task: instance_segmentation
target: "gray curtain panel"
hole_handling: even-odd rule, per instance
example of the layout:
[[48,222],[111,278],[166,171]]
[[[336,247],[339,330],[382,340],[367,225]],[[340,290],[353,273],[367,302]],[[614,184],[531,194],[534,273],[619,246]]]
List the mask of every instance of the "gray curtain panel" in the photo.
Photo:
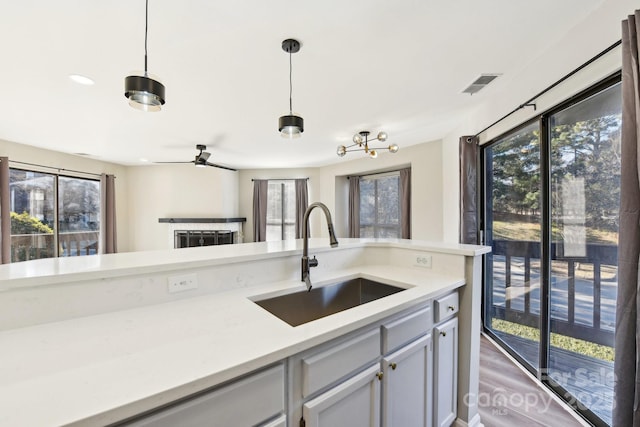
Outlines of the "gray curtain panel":
[[478,138],[473,136],[463,136],[459,139],[460,193],[460,219],[459,232],[460,243],[471,244],[476,244],[480,243],[478,237],[477,185],[478,142]]
[[117,253],[117,240],[116,217],[115,186],[115,176],[103,173],[100,178],[101,198],[101,214],[100,229],[101,243],[98,247],[101,254]]
[[640,370],[639,349],[640,343],[638,309],[638,288],[640,284],[639,258],[640,254],[640,149],[639,145],[640,121],[639,41],[640,9],[622,23],[622,112],[620,212],[618,254],[618,288],[616,310],[615,350],[614,373],[614,395],[613,426],[640,426]]
[[406,239],[411,239],[411,168],[400,169],[400,198],[402,218],[401,221],[401,238]]
[[349,238],[360,238],[360,189],[359,184],[360,178],[356,176],[353,176],[349,178],[349,195],[348,199],[349,209]]
[[10,263],[11,259],[11,231],[10,208],[9,172],[9,161],[8,157],[0,157],[0,264]]
[[254,180],[253,206],[254,236],[254,242],[266,241],[266,226],[267,206],[268,184],[268,180]]
[[302,238],[302,233],[304,214],[308,206],[308,196],[307,179],[295,179],[296,203],[296,230],[295,235],[296,239]]

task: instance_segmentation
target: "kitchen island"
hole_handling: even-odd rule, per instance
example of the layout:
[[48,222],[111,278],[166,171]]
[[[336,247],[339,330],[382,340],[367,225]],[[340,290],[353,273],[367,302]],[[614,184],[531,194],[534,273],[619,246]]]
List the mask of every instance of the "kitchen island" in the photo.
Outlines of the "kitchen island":
[[[0,347],[3,353],[0,368],[0,425],[21,426],[69,425],[106,425],[123,421],[229,382],[278,363],[289,364],[293,357],[421,305],[430,305],[434,299],[457,290],[459,297],[458,318],[457,400],[456,425],[481,425],[476,406],[480,323],[480,276],[482,255],[490,250],[486,247],[403,240],[341,239],[339,248],[330,249],[325,238],[310,240],[310,254],[316,254],[320,265],[310,273],[315,288],[346,279],[360,277],[400,287],[407,290],[293,328],[256,304],[254,300],[304,289],[300,277],[301,241],[239,244],[232,247],[211,247],[43,260],[0,266]],[[280,415],[285,419],[296,411],[288,402]],[[298,419],[289,419],[285,425],[298,425]]]

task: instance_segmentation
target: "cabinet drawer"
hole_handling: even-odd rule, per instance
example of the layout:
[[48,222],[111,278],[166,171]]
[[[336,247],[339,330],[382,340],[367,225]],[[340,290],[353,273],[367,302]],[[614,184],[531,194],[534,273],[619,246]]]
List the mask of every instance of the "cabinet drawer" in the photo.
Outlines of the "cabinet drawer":
[[459,309],[458,293],[455,292],[446,296],[436,299],[434,304],[435,310],[435,322],[438,323],[453,315],[457,313]]
[[150,415],[125,424],[127,426],[180,427],[197,427],[205,425],[213,425],[221,427],[244,426],[252,426],[271,418],[284,411],[284,366],[282,364],[254,374],[210,392],[170,406]]
[[428,332],[432,326],[432,320],[431,307],[427,306],[419,311],[412,313],[394,321],[382,325],[382,353],[386,354],[411,341]]
[[302,396],[306,397],[339,379],[377,359],[380,353],[380,330],[376,329],[315,354],[302,358]]

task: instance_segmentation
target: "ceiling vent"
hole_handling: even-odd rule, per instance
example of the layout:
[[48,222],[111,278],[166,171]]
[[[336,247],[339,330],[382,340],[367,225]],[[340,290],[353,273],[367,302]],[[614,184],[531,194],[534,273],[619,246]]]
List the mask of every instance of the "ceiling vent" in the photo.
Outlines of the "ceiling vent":
[[471,95],[478,92],[491,82],[496,78],[502,74],[482,74],[472,83],[468,87],[461,92],[463,93],[467,93]]

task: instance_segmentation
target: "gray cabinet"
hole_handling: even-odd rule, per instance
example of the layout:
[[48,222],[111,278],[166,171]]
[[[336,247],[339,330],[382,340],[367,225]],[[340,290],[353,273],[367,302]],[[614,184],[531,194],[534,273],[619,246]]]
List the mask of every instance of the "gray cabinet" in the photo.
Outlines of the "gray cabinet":
[[435,421],[436,427],[446,427],[451,425],[455,421],[457,414],[457,384],[458,362],[458,319],[454,317],[449,320],[434,327],[434,345],[435,349],[434,364],[434,399]]
[[303,415],[306,427],[378,427],[380,423],[380,386],[378,365],[376,364],[321,394],[303,405]]
[[382,403],[383,427],[431,427],[432,413],[432,368],[433,364],[431,334],[428,334],[403,347],[395,352],[384,357],[382,361],[383,383],[383,399]]
[[284,364],[278,365],[250,375],[244,378],[211,391],[159,410],[154,413],[124,424],[128,426],[171,427],[196,427],[209,426],[224,427],[253,426],[262,424],[271,425],[268,421],[284,413]]
[[410,310],[333,341],[321,345],[289,359],[292,386],[290,419],[297,420],[304,419],[304,425],[308,427],[340,426],[431,427],[433,418],[433,349],[431,335],[433,324],[432,302],[428,302],[416,309]]

